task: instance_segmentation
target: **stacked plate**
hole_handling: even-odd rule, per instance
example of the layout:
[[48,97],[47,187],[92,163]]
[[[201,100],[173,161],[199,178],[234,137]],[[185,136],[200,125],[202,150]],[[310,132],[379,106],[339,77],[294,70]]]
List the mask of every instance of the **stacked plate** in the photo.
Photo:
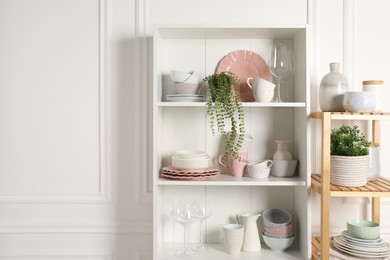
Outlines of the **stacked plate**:
[[205,180],[209,178],[217,176],[219,173],[219,168],[210,165],[210,158],[207,153],[202,151],[197,151],[183,150],[175,153],[172,157],[172,166],[163,167],[161,171],[161,176],[167,178],[171,179],[184,180]]
[[172,157],[172,167],[173,167],[178,170],[199,169],[204,169],[210,167],[210,158],[207,153],[206,153],[202,151],[188,151],[184,150],[186,151],[179,151],[175,153]]
[[205,101],[205,96],[200,94],[172,94],[166,96],[167,101],[174,102],[201,102]]
[[382,258],[390,256],[390,245],[380,238],[374,239],[362,239],[353,237],[348,231],[343,231],[341,235],[333,237],[333,246],[337,249],[344,253],[354,256],[363,258],[368,259]]
[[179,170],[171,166],[167,166],[162,168],[161,176],[166,178],[180,180],[206,180],[213,177],[217,176],[219,173],[219,169],[216,167],[209,167],[204,169],[200,169]]

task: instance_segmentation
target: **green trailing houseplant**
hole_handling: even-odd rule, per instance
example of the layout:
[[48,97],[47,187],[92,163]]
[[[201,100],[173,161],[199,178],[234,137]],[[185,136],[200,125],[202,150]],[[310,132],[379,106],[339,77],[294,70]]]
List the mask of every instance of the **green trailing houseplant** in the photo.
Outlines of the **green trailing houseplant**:
[[[224,160],[229,155],[236,159],[240,160],[238,153],[243,143],[245,134],[244,121],[244,112],[238,89],[238,80],[236,75],[230,72],[224,72],[213,74],[206,77],[203,81],[208,84],[207,93],[206,110],[209,117],[210,125],[213,135],[215,134],[215,124],[218,131],[221,135],[222,141],[225,147],[225,153]],[[227,121],[230,121],[230,128],[227,132]]]
[[331,151],[331,155],[348,156],[363,156],[368,155],[368,148],[370,145],[370,143],[361,132],[357,125],[353,126],[343,125],[341,127],[337,128],[331,130],[331,145],[330,149]]

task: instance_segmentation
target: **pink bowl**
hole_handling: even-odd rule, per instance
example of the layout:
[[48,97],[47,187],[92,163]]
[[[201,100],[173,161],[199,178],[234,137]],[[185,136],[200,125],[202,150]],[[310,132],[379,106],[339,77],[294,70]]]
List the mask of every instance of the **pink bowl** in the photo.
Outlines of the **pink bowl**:
[[292,234],[293,232],[293,227],[292,223],[289,224],[284,226],[276,227],[270,227],[264,226],[264,231],[266,231],[268,233],[276,235],[283,235]]

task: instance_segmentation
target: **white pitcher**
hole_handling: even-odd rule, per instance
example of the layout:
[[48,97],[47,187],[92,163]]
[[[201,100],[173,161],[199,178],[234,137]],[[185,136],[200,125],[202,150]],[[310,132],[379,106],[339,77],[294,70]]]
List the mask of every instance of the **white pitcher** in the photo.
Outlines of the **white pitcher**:
[[247,252],[257,252],[261,250],[261,246],[260,241],[259,234],[256,221],[261,215],[262,214],[252,213],[247,213],[245,214],[241,214],[236,216],[237,220],[238,223],[244,226],[244,239],[243,243],[242,248],[241,250]]

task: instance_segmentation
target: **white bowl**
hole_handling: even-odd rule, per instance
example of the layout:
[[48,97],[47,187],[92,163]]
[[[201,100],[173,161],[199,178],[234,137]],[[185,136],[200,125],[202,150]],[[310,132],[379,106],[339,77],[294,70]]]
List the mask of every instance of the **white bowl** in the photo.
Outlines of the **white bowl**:
[[374,93],[373,92],[365,91],[350,91],[352,92],[347,92],[344,94],[343,105],[346,111],[351,112],[372,112],[375,110],[376,106],[376,98]]
[[173,87],[175,94],[198,94],[199,90],[199,84],[197,83],[175,83],[174,82]]
[[171,70],[170,79],[175,83],[183,83],[198,84],[199,82],[199,78],[197,74],[193,71],[186,72],[182,71],[175,70]]
[[276,228],[288,225],[292,222],[292,218],[291,214],[287,211],[282,209],[276,208],[270,208],[265,210],[262,214],[263,222],[264,226],[273,228],[274,227]]
[[259,179],[263,179],[268,177],[269,176],[272,164],[272,162],[270,159],[268,163],[266,159],[261,161],[253,162],[248,164],[247,167],[247,171],[250,178]]
[[295,175],[295,171],[297,166],[298,160],[274,160],[273,163],[273,165],[271,169],[271,175],[275,176],[276,177],[291,177]]
[[289,248],[292,244],[294,240],[294,236],[293,236],[289,238],[275,238],[269,237],[263,234],[262,234],[264,241],[268,247],[275,251],[283,251]]

